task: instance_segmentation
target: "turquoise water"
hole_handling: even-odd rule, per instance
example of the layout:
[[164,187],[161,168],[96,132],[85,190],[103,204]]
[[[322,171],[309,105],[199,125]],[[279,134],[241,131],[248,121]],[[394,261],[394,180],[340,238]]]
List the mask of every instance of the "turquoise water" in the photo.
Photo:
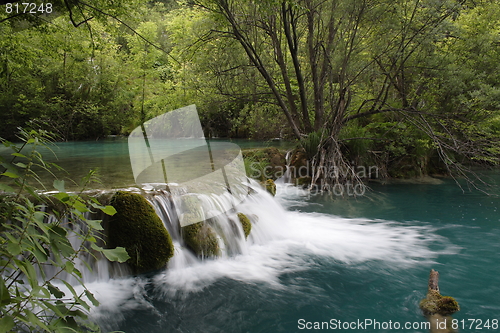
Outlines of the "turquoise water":
[[[287,242],[271,238],[248,255],[229,259],[222,259],[219,267],[215,270],[216,263],[208,261],[178,275],[179,279],[191,279],[188,274],[197,275],[192,283],[172,283],[164,273],[136,279],[131,283],[143,293],[140,297],[129,295],[127,304],[134,310],[120,310],[121,319],[110,327],[130,332],[295,332],[306,331],[306,322],[327,322],[332,325],[321,331],[334,331],[339,322],[354,322],[370,320],[380,325],[342,330],[374,332],[429,332],[425,329],[390,329],[387,323],[418,325],[425,320],[418,306],[420,300],[425,297],[430,268],[439,270],[441,294],[455,296],[462,310],[453,316],[463,326],[460,332],[499,331],[494,325],[489,328],[477,324],[500,319],[500,269],[498,263],[500,256],[500,216],[498,212],[498,198],[478,193],[463,193],[451,180],[439,185],[412,185],[406,184],[372,185],[372,191],[367,197],[347,200],[339,199],[333,202],[282,187],[277,200],[287,208],[285,215],[296,232],[290,231]],[[109,319],[114,311],[100,313]]]
[[[365,197],[331,200],[321,196],[312,196],[293,187],[280,186],[276,199],[264,197],[243,206],[242,211],[261,215],[245,253],[234,257],[172,265],[167,270],[144,276],[94,282],[88,285],[102,304],[92,312],[92,317],[100,322],[105,330],[121,330],[129,333],[140,332],[293,332],[308,331],[306,323],[325,322],[332,325],[322,331],[337,331],[339,322],[378,321],[379,327],[370,326],[342,331],[389,332],[429,332],[425,328],[393,329],[387,328],[388,322],[415,325],[427,321],[417,306],[426,293],[428,275],[431,268],[440,271],[440,293],[455,297],[462,309],[453,316],[462,326],[459,332],[495,332],[500,330],[490,325],[500,318],[500,244],[499,197],[478,192],[464,192],[451,180],[444,180],[442,184],[370,184],[371,190]],[[126,145],[119,140],[94,143],[66,143],[61,146],[58,163],[71,170],[71,178],[82,174],[87,167],[99,167],[106,186],[126,186],[133,183]],[[500,183],[500,172],[487,172],[489,181]],[[492,188],[490,193],[499,194],[498,189]]]
[[[83,177],[91,170],[96,170],[101,183],[92,185],[93,188],[115,188],[133,186],[135,183],[130,161],[129,151],[127,142],[127,138],[119,137],[96,141],[88,141],[60,142],[49,146],[52,151],[44,148],[40,149],[45,161],[55,163],[65,170],[65,172],[61,172],[52,168],[52,170],[58,177],[67,181],[68,187],[77,187],[70,184],[78,184]],[[294,146],[293,142],[277,141],[269,142],[240,139],[227,140],[223,139],[211,139],[210,142],[231,142],[239,145],[242,149],[249,148],[265,147],[270,146],[286,149]],[[39,171],[47,189],[52,189],[52,177],[43,171]],[[11,151],[2,146],[0,148],[0,156],[8,157]]]

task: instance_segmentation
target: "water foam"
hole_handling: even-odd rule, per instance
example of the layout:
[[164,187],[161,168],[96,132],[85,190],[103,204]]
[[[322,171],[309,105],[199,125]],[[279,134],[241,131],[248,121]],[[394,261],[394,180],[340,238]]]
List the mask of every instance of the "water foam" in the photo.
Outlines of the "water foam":
[[[350,219],[324,214],[286,211],[265,191],[257,190],[257,195],[252,196],[237,209],[248,215],[254,214],[258,216],[258,221],[254,223],[244,253],[236,256],[204,261],[193,259],[188,251],[184,250],[177,251],[173,259],[174,264],[154,278],[154,285],[162,294],[169,295],[185,292],[196,292],[223,278],[251,283],[262,282],[276,288],[281,288],[279,277],[284,273],[310,269],[319,261],[330,260],[350,265],[357,265],[374,260],[380,264],[402,267],[431,261],[440,254],[454,251],[446,239],[435,234],[435,230],[427,225],[409,225],[397,222],[365,219]],[[440,250],[431,250],[431,245],[440,244]],[[288,200],[297,200],[289,196]],[[187,255],[189,259],[180,259]]]
[[156,297],[164,297],[184,296],[200,291],[223,279],[230,279],[250,284],[266,284],[271,288],[282,289],[287,287],[281,283],[280,277],[287,273],[309,270],[325,261],[337,263],[355,268],[370,263],[399,269],[431,261],[441,254],[457,252],[446,238],[437,235],[434,228],[427,224],[414,222],[405,223],[390,221],[363,219],[351,219],[325,214],[290,211],[285,210],[280,202],[285,206],[300,199],[303,194],[299,189],[295,194],[286,193],[274,198],[262,189],[254,188],[255,193],[247,198],[244,202],[236,207],[238,211],[253,217],[252,231],[247,240],[242,239],[240,243],[241,251],[236,255],[202,260],[194,256],[182,243],[180,239],[175,240],[175,253],[165,270],[159,272],[145,282],[144,277],[130,278],[97,282],[88,285],[102,304],[92,312],[92,317],[100,321],[105,317],[120,321],[121,315],[114,316],[109,314],[140,308],[151,308],[152,306],[144,295],[147,288],[151,288]]

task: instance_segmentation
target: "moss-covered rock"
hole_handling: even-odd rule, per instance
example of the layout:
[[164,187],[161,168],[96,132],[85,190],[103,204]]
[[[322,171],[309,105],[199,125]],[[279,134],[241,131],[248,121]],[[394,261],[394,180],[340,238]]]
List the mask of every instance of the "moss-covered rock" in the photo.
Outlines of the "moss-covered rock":
[[268,192],[274,196],[276,195],[276,185],[272,179],[269,179],[264,182],[264,184],[265,188]]
[[420,302],[420,307],[424,313],[424,314],[429,315],[438,314],[443,316],[447,316],[452,314],[460,310],[459,304],[453,297],[447,296],[443,296],[437,291],[432,291],[426,296],[428,297]]
[[311,177],[307,176],[305,177],[301,177],[297,178],[295,182],[297,186],[308,187],[310,185],[311,185],[312,180]]
[[214,257],[220,255],[220,250],[218,241],[217,236],[213,229],[208,223],[204,221],[188,225],[182,228],[181,232],[185,243],[197,256],[202,257]]
[[111,203],[118,212],[110,217],[108,229],[108,241],[110,247],[120,246],[125,248],[131,258],[127,262],[131,267],[135,273],[142,273],[163,268],[173,255],[174,251],[171,237],[153,208],[145,198],[138,194],[121,191],[117,191],[111,199]]
[[302,148],[298,148],[293,151],[291,155],[289,168],[291,174],[292,180],[302,177],[306,177],[311,176],[311,170],[309,160],[308,160],[306,151]]
[[246,215],[242,213],[238,213],[237,215],[241,224],[242,225],[245,237],[246,238],[247,238],[251,231],[252,227],[252,225],[249,219]]
[[437,303],[438,309],[439,309],[438,313],[444,316],[453,314],[454,313],[460,310],[459,304],[458,303],[453,297],[449,296],[442,296],[442,297]]
[[283,175],[286,169],[286,165],[285,152],[273,147],[269,147],[265,148],[260,148],[246,149],[242,151],[245,162],[246,171],[248,176],[260,180],[264,180],[268,178],[275,180]]

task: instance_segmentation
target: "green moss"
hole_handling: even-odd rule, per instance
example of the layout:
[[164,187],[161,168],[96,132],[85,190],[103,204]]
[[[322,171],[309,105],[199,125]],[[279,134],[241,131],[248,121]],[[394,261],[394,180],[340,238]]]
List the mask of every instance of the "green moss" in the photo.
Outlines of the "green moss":
[[311,185],[311,181],[312,181],[311,177],[305,176],[307,177],[300,177],[296,179],[296,185],[299,186],[307,187],[307,186]]
[[109,247],[113,247],[120,246],[125,247],[131,258],[127,262],[131,267],[135,273],[141,273],[162,268],[169,260],[173,256],[174,250],[171,237],[160,219],[156,214],[153,208],[145,198],[138,194],[120,191],[115,193],[111,200],[111,204],[115,207],[117,213],[110,217],[108,232]]
[[453,297],[447,296],[441,296],[438,291],[433,291],[428,294],[426,299],[423,299],[420,303],[420,307],[425,315],[439,314],[443,316],[450,315],[460,310],[459,304]]
[[219,256],[220,250],[218,242],[217,237],[213,229],[205,222],[200,222],[188,225],[182,228],[182,236],[187,246],[197,255],[201,257],[208,257]]
[[453,297],[447,296],[443,296],[437,303],[438,308],[439,310],[439,314],[443,315],[449,315],[454,313],[460,310],[459,304],[458,303]]
[[269,179],[265,181],[264,185],[267,191],[273,195],[274,197],[276,194],[276,186],[273,180],[271,179]]
[[422,299],[419,305],[424,314],[428,315],[437,313],[437,307],[436,302],[431,300],[426,299]]
[[252,227],[251,223],[249,219],[246,215],[242,213],[237,213],[238,217],[241,224],[242,225],[245,237],[246,238],[247,238],[251,231]]
[[283,175],[286,169],[285,152],[273,147],[269,147],[267,148],[261,148],[247,149],[242,151],[245,164],[245,168],[246,172],[249,177],[263,181],[268,178],[275,180]]

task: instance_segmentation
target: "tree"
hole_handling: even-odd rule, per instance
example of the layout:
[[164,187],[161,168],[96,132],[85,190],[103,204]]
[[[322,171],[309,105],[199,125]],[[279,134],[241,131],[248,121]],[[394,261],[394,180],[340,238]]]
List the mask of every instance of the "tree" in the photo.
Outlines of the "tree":
[[[385,122],[388,116],[394,124],[403,123],[426,135],[449,171],[457,171],[465,176],[465,171],[457,156],[461,156],[468,160],[483,157],[496,162],[490,151],[495,142],[477,140],[477,131],[464,137],[461,124],[455,121],[443,121],[439,118],[454,119],[459,115],[454,110],[446,111],[436,107],[436,94],[425,89],[443,67],[436,55],[441,43],[447,40],[450,27],[464,8],[464,1],[443,0],[437,1],[403,0],[397,2],[340,0],[332,1],[309,0],[299,1],[260,1],[207,0],[197,2],[201,7],[212,13],[219,24],[211,33],[237,40],[251,64],[260,74],[273,98],[284,114],[296,138],[305,141],[313,158],[312,183],[322,181],[321,186],[324,190],[339,182],[359,181],[350,162],[345,157],[345,141],[367,139],[362,137],[341,139],[342,130],[352,122],[364,127],[371,121]],[[422,140],[418,134],[414,140]]]

